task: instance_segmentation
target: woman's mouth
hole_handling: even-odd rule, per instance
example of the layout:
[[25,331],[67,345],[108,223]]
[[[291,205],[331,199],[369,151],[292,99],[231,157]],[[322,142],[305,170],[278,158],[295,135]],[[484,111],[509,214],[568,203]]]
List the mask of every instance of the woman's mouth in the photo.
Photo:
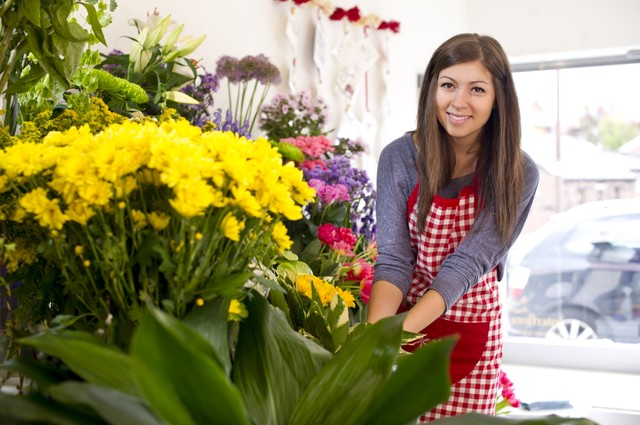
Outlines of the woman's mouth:
[[469,115],[456,115],[451,113],[447,113],[448,116],[450,121],[455,124],[460,124],[465,122],[471,118],[471,116]]

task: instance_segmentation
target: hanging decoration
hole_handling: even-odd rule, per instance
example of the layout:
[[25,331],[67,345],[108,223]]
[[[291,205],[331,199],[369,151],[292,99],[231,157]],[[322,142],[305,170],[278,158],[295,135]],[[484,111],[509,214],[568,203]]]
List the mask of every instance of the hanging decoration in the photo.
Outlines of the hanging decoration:
[[288,16],[285,33],[292,47],[293,56],[289,65],[289,74],[288,85],[292,93],[297,93],[299,84],[298,85],[297,58],[296,49],[300,36],[300,32],[299,21],[296,16],[295,9],[292,7]]
[[[328,16],[331,21],[340,21],[344,20],[350,23],[383,31],[390,31],[394,33],[398,33],[400,29],[400,22],[392,20],[382,20],[379,16],[372,14],[362,15],[357,6],[347,9],[335,7],[330,0],[291,0],[296,6],[300,6],[304,4],[310,4],[316,6],[323,13]],[[274,0],[280,2],[286,2],[290,0]]]

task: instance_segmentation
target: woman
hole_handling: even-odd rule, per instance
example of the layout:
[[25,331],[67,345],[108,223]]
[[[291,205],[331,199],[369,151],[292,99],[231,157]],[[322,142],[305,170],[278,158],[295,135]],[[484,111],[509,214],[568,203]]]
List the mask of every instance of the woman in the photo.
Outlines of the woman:
[[502,352],[501,315],[498,288],[508,250],[522,229],[532,204],[539,177],[536,165],[520,148],[520,116],[516,92],[507,57],[499,43],[491,37],[474,34],[459,34],[444,42],[434,53],[426,69],[420,92],[416,130],[404,135],[384,148],[379,161],[377,187],[377,240],[379,253],[368,311],[367,321],[372,322],[405,311],[404,330],[426,334],[420,341],[456,334],[460,337],[452,352],[450,373],[452,384],[449,400],[421,417],[422,422],[473,411],[485,414],[494,414]]

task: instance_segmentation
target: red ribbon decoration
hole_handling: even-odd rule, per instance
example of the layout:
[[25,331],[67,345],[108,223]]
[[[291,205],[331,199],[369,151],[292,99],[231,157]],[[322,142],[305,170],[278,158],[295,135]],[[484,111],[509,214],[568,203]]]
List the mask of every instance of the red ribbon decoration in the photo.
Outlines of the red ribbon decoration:
[[390,30],[395,33],[399,33],[400,23],[397,21],[382,21],[378,27],[379,30],[386,30],[386,29]]
[[343,19],[345,16],[351,22],[356,22],[361,19],[359,8],[356,6],[352,8],[347,10],[338,7],[334,11],[329,17],[330,20],[338,21]]

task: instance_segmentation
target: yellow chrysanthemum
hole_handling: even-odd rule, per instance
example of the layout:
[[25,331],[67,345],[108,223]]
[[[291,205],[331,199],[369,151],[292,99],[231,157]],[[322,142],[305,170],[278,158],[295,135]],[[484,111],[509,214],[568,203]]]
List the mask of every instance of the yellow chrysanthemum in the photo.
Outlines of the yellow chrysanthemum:
[[272,232],[272,236],[273,240],[277,243],[282,253],[285,250],[290,249],[293,243],[288,234],[286,226],[281,222],[275,222]]
[[26,212],[34,214],[34,215],[41,226],[50,228],[51,229],[61,229],[68,218],[60,209],[58,199],[48,199],[45,189],[37,188],[22,196],[19,202],[20,205]]
[[199,179],[194,181],[185,182],[173,188],[175,196],[170,202],[171,206],[182,216],[187,218],[201,215],[216,199],[213,187],[207,184],[204,180]]
[[162,230],[167,227],[170,221],[170,217],[166,214],[162,213],[152,212],[147,217],[149,222],[154,229],[158,231]]
[[244,222],[239,221],[232,213],[228,213],[223,219],[221,223],[221,227],[225,236],[229,239],[235,241],[240,241],[240,232],[243,230],[245,226]]
[[135,227],[139,229],[140,229],[145,227],[147,223],[147,219],[144,212],[134,209],[131,212],[131,217]]
[[78,200],[78,201],[71,203],[66,209],[65,213],[70,221],[73,221],[83,225],[87,223],[89,219],[95,215],[95,212],[86,202]]
[[309,298],[312,298],[312,284],[319,296],[323,306],[329,305],[337,294],[344,302],[347,307],[355,307],[355,299],[351,293],[335,286],[329,282],[323,280],[315,276],[307,274],[300,274],[297,278],[296,288],[298,292]]

